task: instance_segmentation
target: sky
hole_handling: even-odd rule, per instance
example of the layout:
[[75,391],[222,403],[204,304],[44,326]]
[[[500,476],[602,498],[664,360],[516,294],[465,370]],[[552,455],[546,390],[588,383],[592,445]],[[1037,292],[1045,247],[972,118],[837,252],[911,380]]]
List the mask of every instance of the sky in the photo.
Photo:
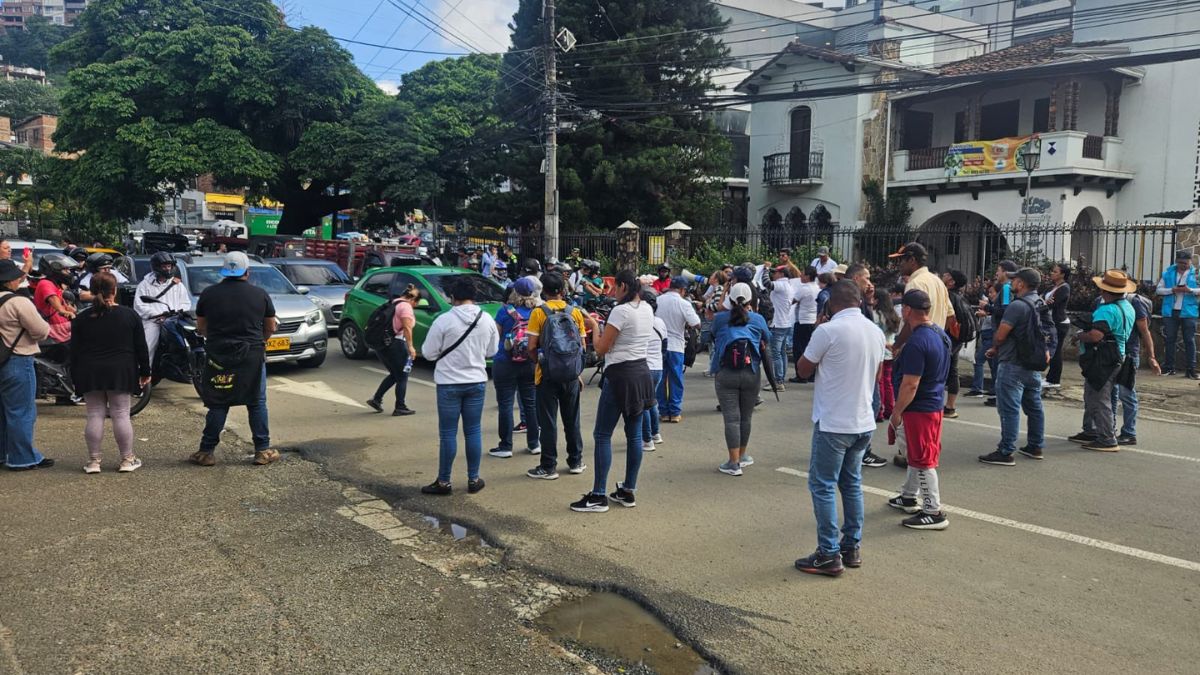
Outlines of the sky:
[[[294,26],[313,25],[323,28],[335,37],[388,46],[444,52],[503,52],[509,45],[508,25],[517,7],[517,0],[275,0],[289,11],[288,23]],[[353,55],[358,67],[385,90],[394,92],[403,74],[419,67],[429,61],[448,57],[436,55],[412,54],[341,42]],[[401,6],[415,9],[422,15],[439,17],[438,26],[461,40],[455,42],[430,31],[422,24],[407,16]]]

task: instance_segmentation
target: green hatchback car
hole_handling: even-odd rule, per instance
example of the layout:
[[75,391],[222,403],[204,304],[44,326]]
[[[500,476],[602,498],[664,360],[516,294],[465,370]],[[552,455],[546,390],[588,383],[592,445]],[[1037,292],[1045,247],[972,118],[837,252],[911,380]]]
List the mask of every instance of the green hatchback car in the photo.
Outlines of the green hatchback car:
[[338,331],[342,352],[348,359],[362,359],[368,357],[370,351],[364,340],[366,324],[373,311],[411,284],[420,290],[422,302],[415,310],[416,322],[413,333],[416,350],[419,354],[424,340],[433,320],[453,307],[448,292],[458,280],[467,277],[476,287],[475,302],[493,317],[505,301],[506,290],[498,284],[473,271],[460,268],[429,266],[405,266],[373,269],[363,276],[346,295]]

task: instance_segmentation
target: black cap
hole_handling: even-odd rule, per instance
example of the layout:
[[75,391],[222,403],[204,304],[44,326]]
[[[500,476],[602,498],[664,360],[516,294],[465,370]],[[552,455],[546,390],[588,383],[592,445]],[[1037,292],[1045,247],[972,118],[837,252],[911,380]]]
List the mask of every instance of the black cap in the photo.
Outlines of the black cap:
[[1191,250],[1178,250],[1174,259],[1179,260],[1191,260],[1193,256]]
[[21,278],[24,274],[23,270],[11,259],[0,260],[0,283],[12,281]]
[[1016,273],[1019,269],[1018,265],[1014,261],[1008,260],[1004,260],[999,263],[999,267],[1007,273],[1010,274]]
[[931,307],[931,300],[928,294],[921,290],[912,289],[903,294],[902,305],[917,310],[928,311]]
[[917,242],[911,242],[904,245],[895,253],[888,256],[890,258],[913,257],[920,261],[927,259],[928,255],[927,249],[921,244]]

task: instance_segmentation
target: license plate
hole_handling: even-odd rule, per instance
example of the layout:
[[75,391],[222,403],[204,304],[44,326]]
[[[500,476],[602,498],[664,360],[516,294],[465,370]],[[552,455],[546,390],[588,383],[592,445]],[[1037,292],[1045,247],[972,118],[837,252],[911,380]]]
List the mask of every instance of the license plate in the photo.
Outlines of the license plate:
[[290,349],[291,347],[290,337],[272,337],[266,341],[266,352],[286,351]]

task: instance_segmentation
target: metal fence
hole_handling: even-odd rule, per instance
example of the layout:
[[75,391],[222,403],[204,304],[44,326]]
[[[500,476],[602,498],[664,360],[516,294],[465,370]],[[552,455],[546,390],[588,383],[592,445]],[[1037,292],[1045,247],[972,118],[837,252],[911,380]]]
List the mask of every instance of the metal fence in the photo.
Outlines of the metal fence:
[[[959,269],[969,276],[989,275],[1000,260],[1011,259],[1023,265],[1044,267],[1054,262],[1070,262],[1073,266],[1093,270],[1121,268],[1138,280],[1154,280],[1172,263],[1177,240],[1174,222],[1108,223],[1095,225],[1046,222],[1013,223],[931,224],[918,228],[883,226],[849,227],[835,223],[784,224],[771,228],[723,228],[693,229],[675,238],[663,229],[643,229],[638,233],[642,261],[658,263],[657,254],[672,252],[693,256],[704,244],[723,250],[736,250],[755,262],[774,257],[781,248],[798,249],[797,261],[820,246],[829,246],[838,262],[864,262],[882,267],[888,263],[887,256],[909,241],[919,241],[929,249],[931,270]],[[454,245],[479,245],[487,242],[506,243],[521,255],[543,258],[544,240],[540,232],[505,233],[484,231],[459,233],[451,239]],[[560,257],[567,257],[573,248],[579,248],[583,257],[609,261],[617,257],[617,232],[568,232],[560,235]]]

